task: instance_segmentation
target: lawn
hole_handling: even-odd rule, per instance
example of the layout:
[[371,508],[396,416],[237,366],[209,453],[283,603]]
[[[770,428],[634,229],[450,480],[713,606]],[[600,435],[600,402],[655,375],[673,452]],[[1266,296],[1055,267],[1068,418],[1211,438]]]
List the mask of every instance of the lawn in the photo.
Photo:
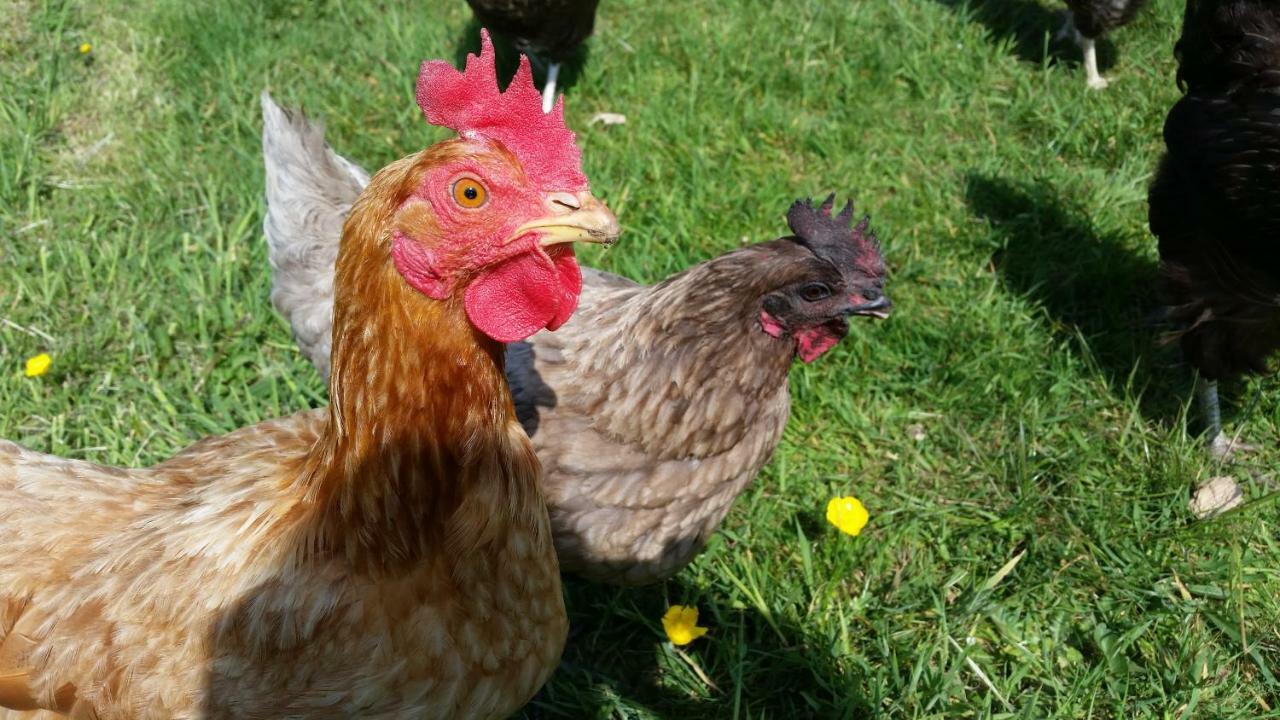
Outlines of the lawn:
[[[785,209],[796,196],[850,193],[878,228],[891,269],[892,319],[862,323],[828,356],[791,372],[794,411],[782,445],[703,555],[670,583],[633,591],[566,583],[574,630],[559,673],[528,713],[570,718],[1280,718],[1280,574],[1275,485],[1280,404],[1273,379],[1242,382],[1225,394],[1228,429],[1264,447],[1226,467],[1210,462],[1188,427],[1191,373],[1144,319],[1156,305],[1154,240],[1147,231],[1145,191],[1160,152],[1163,117],[1176,96],[1172,50],[1182,15],[1178,0],[1158,0],[1103,48],[1110,90],[1087,92],[1077,50],[1051,43],[1057,6],[1048,0],[681,1],[604,0],[586,61],[568,76],[567,119],[580,134],[587,174],[626,228],[615,249],[582,251],[583,261],[650,282],[745,242],[783,234]],[[325,390],[271,307],[265,254],[258,93],[263,89],[325,121],[334,148],[372,169],[446,136],[422,120],[411,94],[419,61],[477,47],[476,29],[462,0],[152,2],[4,0],[0,33],[0,436],[58,455],[131,466],[154,463],[203,436],[325,403]],[[1199,522],[1186,508],[1193,487],[1215,475],[1233,475],[1250,502],[1225,516]],[[697,604],[710,634],[679,650],[666,645],[658,619],[670,603]],[[867,503],[872,521],[858,538],[839,534],[822,517],[827,498],[851,493]],[[47,376],[24,378],[23,360],[42,351],[54,356]],[[586,125],[595,112],[625,113],[626,125]]]

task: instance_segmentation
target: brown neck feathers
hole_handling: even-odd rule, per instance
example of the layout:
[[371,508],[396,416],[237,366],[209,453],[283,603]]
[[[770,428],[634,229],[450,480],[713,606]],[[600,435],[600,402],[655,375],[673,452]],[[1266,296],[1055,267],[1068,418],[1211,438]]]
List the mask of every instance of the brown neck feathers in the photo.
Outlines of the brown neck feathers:
[[409,157],[377,175],[347,221],[337,263],[329,422],[309,457],[300,480],[303,503],[310,508],[303,552],[344,555],[357,566],[376,571],[410,563],[447,546],[459,554],[495,535],[494,520],[459,522],[457,516],[464,505],[475,516],[477,501],[493,500],[495,520],[502,521],[523,494],[536,491],[538,467],[526,438],[513,434],[515,415],[503,368],[503,346],[476,331],[467,320],[460,300],[433,301],[407,285],[388,258],[393,216],[406,194],[396,189],[411,185],[417,173]]

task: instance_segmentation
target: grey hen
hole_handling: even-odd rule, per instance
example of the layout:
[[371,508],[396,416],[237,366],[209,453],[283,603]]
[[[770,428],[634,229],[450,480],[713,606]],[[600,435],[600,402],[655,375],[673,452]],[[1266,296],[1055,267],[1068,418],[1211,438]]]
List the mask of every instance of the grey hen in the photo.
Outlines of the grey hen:
[[[703,263],[650,287],[585,267],[578,311],[563,327],[508,346],[506,369],[518,416],[545,468],[544,488],[561,568],[596,580],[629,585],[657,582],[677,572],[695,556],[778,445],[789,413],[788,371],[794,357],[813,362],[848,333],[848,315],[886,317],[891,306],[883,291],[885,266],[866,219],[852,228],[852,206],[833,216],[830,198],[820,208],[797,202],[787,215],[794,235],[740,249]],[[266,141],[269,217],[277,216],[276,206],[287,207],[294,224],[268,221],[267,228],[277,287],[312,288],[311,294],[275,292],[276,304],[301,337],[318,340],[316,320],[329,317],[332,267],[322,266],[319,246],[338,244],[340,220],[359,190],[340,170],[349,166],[324,145],[319,129],[266,103]],[[282,160],[295,166],[330,168],[328,172],[291,173],[292,183],[277,182]],[[312,342],[302,350],[323,371],[322,342]],[[286,263],[275,258],[304,253],[318,262]],[[299,160],[307,152],[318,156],[313,162]]]

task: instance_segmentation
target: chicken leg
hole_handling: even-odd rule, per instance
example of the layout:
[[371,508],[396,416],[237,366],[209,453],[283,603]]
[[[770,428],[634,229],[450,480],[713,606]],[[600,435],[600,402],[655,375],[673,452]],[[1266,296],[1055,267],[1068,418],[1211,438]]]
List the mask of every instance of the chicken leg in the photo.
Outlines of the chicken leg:
[[1217,381],[1199,377],[1196,383],[1196,393],[1206,434],[1210,439],[1210,448],[1216,448],[1222,438],[1222,433],[1220,403]]
[[556,94],[557,80],[561,64],[558,62],[550,62],[548,66],[546,83],[543,90],[542,109],[544,113],[549,113],[554,105]]
[[1094,39],[1081,36],[1079,41],[1082,50],[1087,79],[1087,86],[1091,89],[1098,90],[1105,89],[1109,84],[1108,80],[1099,74],[1097,63],[1096,43]]
[[1197,379],[1196,391],[1206,435],[1208,439],[1208,450],[1211,457],[1219,461],[1231,460],[1236,453],[1246,453],[1256,449],[1256,447],[1242,442],[1237,438],[1226,437],[1222,429],[1220,403],[1217,380]]
[[1087,79],[1087,86],[1092,89],[1105,89],[1110,83],[1098,72],[1096,44],[1094,39],[1085,37],[1080,33],[1075,23],[1074,13],[1070,10],[1066,10],[1063,14],[1063,23],[1053,37],[1055,42],[1070,38],[1081,48]]

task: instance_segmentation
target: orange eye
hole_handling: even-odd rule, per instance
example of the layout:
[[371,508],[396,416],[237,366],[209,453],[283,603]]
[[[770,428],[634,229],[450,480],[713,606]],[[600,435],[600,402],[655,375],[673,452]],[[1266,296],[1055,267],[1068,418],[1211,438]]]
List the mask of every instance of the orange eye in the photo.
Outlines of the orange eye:
[[473,209],[484,205],[487,200],[487,190],[478,180],[471,178],[463,178],[456,181],[453,186],[453,196],[456,202],[464,208]]

